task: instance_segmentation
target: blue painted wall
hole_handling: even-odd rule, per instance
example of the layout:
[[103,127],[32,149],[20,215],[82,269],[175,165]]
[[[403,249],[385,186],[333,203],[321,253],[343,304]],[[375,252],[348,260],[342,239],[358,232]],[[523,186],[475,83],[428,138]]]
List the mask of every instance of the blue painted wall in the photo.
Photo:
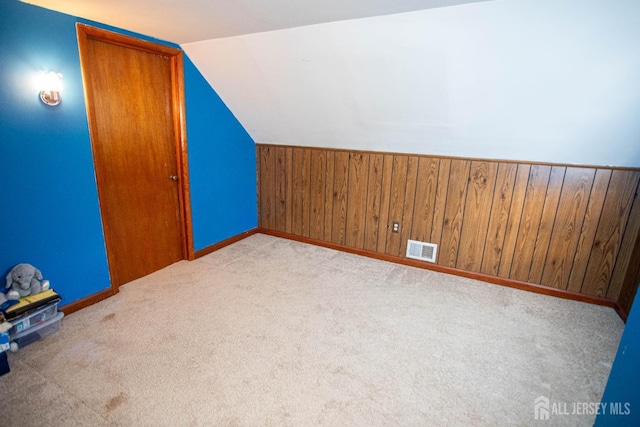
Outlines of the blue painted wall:
[[[40,268],[67,304],[109,287],[110,282],[93,165],[75,27],[77,18],[15,1],[4,1],[0,6],[0,162],[0,273],[5,274],[17,263],[28,262]],[[186,119],[195,249],[201,249],[257,226],[256,200],[255,148],[252,140],[187,58],[185,64]],[[40,102],[33,80],[42,69],[63,73],[63,103],[57,107],[48,107]]]
[[636,297],[625,326],[616,357],[602,399],[602,403],[606,403],[603,413],[597,416],[595,425],[603,427],[608,426],[640,426],[640,292]]
[[195,250],[198,250],[257,226],[256,156],[255,143],[185,54],[185,89],[187,117],[188,149],[194,241]]

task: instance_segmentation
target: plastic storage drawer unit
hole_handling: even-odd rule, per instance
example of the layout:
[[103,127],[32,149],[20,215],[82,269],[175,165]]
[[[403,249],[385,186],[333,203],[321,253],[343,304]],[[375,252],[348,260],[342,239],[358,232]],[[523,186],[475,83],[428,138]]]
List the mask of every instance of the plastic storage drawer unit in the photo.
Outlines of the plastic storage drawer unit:
[[58,302],[47,305],[33,312],[15,319],[11,321],[13,328],[11,329],[11,333],[20,333],[28,330],[53,318],[57,314],[58,310],[57,311]]
[[23,332],[11,334],[11,340],[17,344],[20,348],[26,346],[47,336],[59,331],[61,326],[61,321],[65,313],[59,312],[56,316],[40,324],[23,331]]

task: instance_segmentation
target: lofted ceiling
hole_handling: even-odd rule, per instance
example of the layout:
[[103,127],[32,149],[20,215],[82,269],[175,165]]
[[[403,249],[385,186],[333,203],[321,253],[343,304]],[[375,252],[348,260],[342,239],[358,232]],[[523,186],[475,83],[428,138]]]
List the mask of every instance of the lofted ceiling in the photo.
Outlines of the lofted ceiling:
[[79,17],[99,22],[179,44],[303,26],[323,23],[443,7],[489,0],[327,0],[321,1],[299,0],[98,0],[21,0],[27,3]]

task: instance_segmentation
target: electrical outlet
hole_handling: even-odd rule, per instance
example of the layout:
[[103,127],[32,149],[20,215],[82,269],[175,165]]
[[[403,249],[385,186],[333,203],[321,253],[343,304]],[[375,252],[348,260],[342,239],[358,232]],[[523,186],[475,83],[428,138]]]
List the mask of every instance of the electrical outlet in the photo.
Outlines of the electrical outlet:
[[397,233],[399,232],[399,228],[400,226],[399,222],[395,221],[392,224],[392,232]]

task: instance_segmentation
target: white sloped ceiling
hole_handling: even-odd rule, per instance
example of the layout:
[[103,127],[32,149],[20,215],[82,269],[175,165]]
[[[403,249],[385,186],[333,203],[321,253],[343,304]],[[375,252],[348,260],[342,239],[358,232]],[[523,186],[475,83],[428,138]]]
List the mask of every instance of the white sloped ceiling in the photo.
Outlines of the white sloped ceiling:
[[20,0],[24,2],[95,21],[176,43],[185,43],[322,23],[450,6],[460,4],[494,0],[276,0],[55,0]]
[[323,24],[182,44],[183,49],[257,142],[309,146],[595,165],[640,166],[640,2],[633,0],[501,0]]

